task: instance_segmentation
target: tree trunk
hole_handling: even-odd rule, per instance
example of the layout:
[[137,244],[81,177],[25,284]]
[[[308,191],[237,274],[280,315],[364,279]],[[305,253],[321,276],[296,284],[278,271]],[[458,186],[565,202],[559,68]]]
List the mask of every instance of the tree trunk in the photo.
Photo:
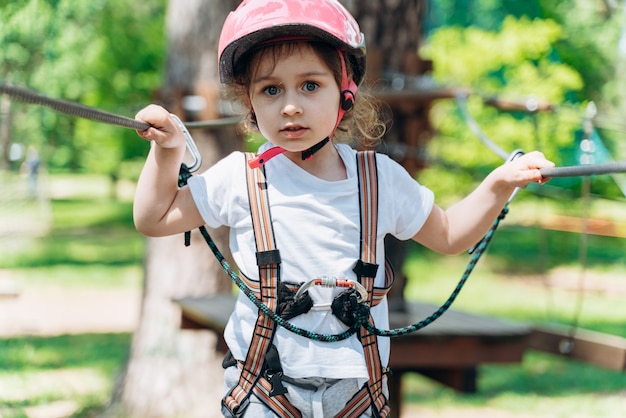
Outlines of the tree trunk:
[[[220,402],[223,392],[221,358],[214,350],[218,335],[209,331],[180,331],[181,312],[171,300],[178,298],[230,291],[232,284],[198,232],[193,231],[191,247],[185,247],[183,235],[147,239],[141,316],[132,341],[130,357],[114,391],[108,415],[151,418],[180,416],[209,418],[220,416]],[[216,49],[222,24],[227,14],[239,2],[219,0],[197,0],[175,1],[171,0],[167,12],[168,51],[165,82],[158,95],[161,102],[168,110],[184,120],[220,118]],[[200,172],[231,151],[242,148],[242,141],[232,128],[217,131],[195,130],[191,133],[204,159]],[[228,231],[224,228],[209,232],[228,259]]]

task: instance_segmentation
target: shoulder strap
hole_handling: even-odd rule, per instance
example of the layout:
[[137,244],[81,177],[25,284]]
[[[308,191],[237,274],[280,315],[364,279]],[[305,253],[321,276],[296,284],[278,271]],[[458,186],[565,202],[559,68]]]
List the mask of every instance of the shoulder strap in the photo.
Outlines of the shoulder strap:
[[[260,291],[260,300],[275,312],[278,301],[278,287],[280,275],[280,253],[276,247],[270,213],[264,167],[252,169],[247,163],[255,154],[246,153],[246,165],[248,193],[257,251],[256,256],[259,273]],[[244,412],[253,390],[265,392],[275,400],[282,409],[280,416],[297,418],[301,416],[298,410],[291,406],[282,393],[270,395],[272,387],[267,387],[267,381],[261,376],[265,357],[270,347],[277,324],[260,310],[259,311],[250,346],[240,376],[238,383],[223,399],[222,404],[232,416],[239,416]]]
[[[374,282],[378,267],[376,263],[376,254],[378,215],[378,185],[376,161],[376,156],[374,151],[357,152],[357,166],[361,215],[361,255],[354,269],[359,280],[368,291],[368,305],[372,306],[374,294]],[[378,346],[377,336],[372,334],[362,327],[358,333],[362,344],[369,376],[368,384],[350,401],[345,410],[346,416],[355,417],[363,413],[371,406],[377,417],[385,417],[389,414],[390,408],[383,391],[384,381],[387,377],[383,373]],[[375,325],[371,313],[369,319],[370,324]]]

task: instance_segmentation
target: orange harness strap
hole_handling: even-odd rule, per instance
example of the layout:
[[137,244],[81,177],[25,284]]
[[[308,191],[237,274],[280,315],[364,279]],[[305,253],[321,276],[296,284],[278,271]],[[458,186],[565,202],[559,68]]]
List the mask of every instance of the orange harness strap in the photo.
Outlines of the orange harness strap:
[[[374,295],[374,282],[378,266],[376,262],[377,229],[378,207],[378,184],[375,152],[371,151],[357,152],[357,164],[359,179],[359,192],[361,211],[361,257],[354,270],[359,280],[368,291],[368,305],[372,306]],[[363,413],[371,406],[376,416],[384,418],[390,413],[390,407],[383,391],[386,376],[383,372],[378,347],[377,336],[369,332],[363,326],[358,333],[362,344],[369,376],[368,384],[361,389],[337,417],[356,417]],[[371,313],[369,319],[370,324],[375,326]],[[387,262],[385,266],[387,274],[388,268]]]
[[[222,401],[222,411],[236,417],[243,415],[253,390],[260,392],[260,399],[266,399],[263,395],[266,388],[269,402],[268,406],[272,407],[279,416],[289,418],[298,418],[302,416],[286,399],[283,394],[278,394],[273,397],[268,396],[272,386],[264,379],[260,380],[266,354],[271,344],[277,324],[260,310],[258,316],[250,346],[240,376],[238,383],[226,396]],[[260,288],[260,297],[262,302],[275,312],[278,302],[278,285],[280,274],[280,254],[275,245],[268,199],[264,167],[257,169],[247,169],[247,176],[248,192],[257,250],[257,263],[259,271],[259,277],[262,284]],[[249,160],[255,155],[247,153],[245,158]]]

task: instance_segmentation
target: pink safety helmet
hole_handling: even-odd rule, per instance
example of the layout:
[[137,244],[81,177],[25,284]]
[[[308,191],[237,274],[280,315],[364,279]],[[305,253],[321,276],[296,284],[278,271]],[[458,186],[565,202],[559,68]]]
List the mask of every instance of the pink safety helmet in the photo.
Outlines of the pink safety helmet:
[[218,50],[220,79],[223,84],[233,81],[235,64],[246,52],[263,42],[282,37],[309,37],[325,41],[347,53],[352,70],[354,82],[358,85],[363,79],[365,71],[365,45],[364,36],[360,31],[358,24],[351,14],[337,0],[244,0],[237,8],[229,14],[223,26],[219,42]]

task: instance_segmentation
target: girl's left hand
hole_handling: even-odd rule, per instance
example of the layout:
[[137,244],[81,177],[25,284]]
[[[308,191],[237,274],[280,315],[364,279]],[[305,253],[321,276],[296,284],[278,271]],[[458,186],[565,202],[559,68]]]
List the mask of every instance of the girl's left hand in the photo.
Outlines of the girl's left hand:
[[508,186],[519,187],[526,187],[530,182],[535,182],[542,185],[551,179],[541,176],[540,168],[554,167],[554,163],[546,159],[543,153],[537,151],[533,151],[499,167],[496,171],[499,172],[501,181],[505,182]]

